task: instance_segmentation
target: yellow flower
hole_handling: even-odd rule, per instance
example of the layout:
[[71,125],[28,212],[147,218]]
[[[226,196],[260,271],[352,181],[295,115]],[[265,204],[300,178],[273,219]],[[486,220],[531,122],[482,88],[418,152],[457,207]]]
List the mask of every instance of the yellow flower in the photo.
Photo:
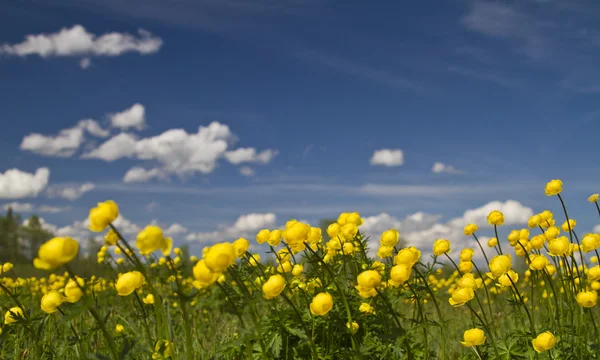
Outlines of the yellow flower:
[[4,323],[5,325],[9,325],[17,322],[19,318],[15,317],[15,315],[17,316],[24,317],[23,310],[19,307],[11,307],[5,314],[5,319]]
[[113,246],[116,245],[119,239],[119,238],[116,232],[111,228],[106,234],[104,238],[104,241],[105,245],[109,246]]
[[346,326],[350,331],[353,335],[354,334],[359,330],[359,327],[358,323],[354,322],[353,321],[351,325],[348,321],[346,324]]
[[370,305],[370,304],[362,302],[359,308],[360,313],[361,312],[367,314],[375,314],[375,308]]
[[539,214],[538,214],[531,216],[528,221],[528,227],[530,228],[534,228],[539,226],[543,219],[542,218]]
[[460,342],[463,346],[467,347],[471,347],[481,345],[485,343],[486,338],[483,331],[480,329],[474,328],[472,329],[466,330],[463,335],[464,341]]
[[480,279],[476,279],[474,275],[471,273],[466,273],[468,274],[464,274],[461,278],[457,280],[457,286],[460,288],[470,288],[474,290],[482,286],[482,280]]
[[600,195],[596,193],[597,194],[592,194],[588,199],[589,202],[592,203],[598,202],[599,197]]
[[[393,252],[393,247],[391,246],[389,246],[381,245],[378,250],[377,255],[380,259],[384,259],[391,256]],[[347,243],[343,245],[350,244],[352,243]]]
[[490,238],[487,243],[488,245],[488,247],[493,247],[498,245],[498,241],[497,238],[493,237],[494,238]]
[[513,283],[517,284],[519,277],[518,273],[517,273],[511,269],[505,274],[501,276],[497,279],[500,285],[506,287],[511,287]]
[[341,225],[338,223],[333,223],[328,226],[326,231],[329,237],[329,238],[333,239],[337,237],[340,234],[341,230]]
[[410,267],[405,264],[400,264],[392,267],[390,273],[390,281],[396,286],[402,285],[404,283],[410,278],[412,271],[412,267]]
[[310,305],[310,310],[313,315],[320,316],[326,315],[333,307],[333,300],[330,294],[325,292],[321,292],[314,297]]
[[464,227],[464,234],[468,236],[472,235],[473,234],[478,230],[478,226],[475,224],[469,224]]
[[491,225],[501,226],[504,222],[504,217],[503,213],[497,210],[495,210],[490,212],[487,218],[488,223]]
[[114,201],[111,200],[103,202],[97,204],[97,207],[92,208],[89,213],[89,230],[96,232],[100,232],[104,231],[107,226],[111,223],[116,220],[119,215],[119,210],[117,205]]
[[51,290],[42,297],[41,302],[41,308],[44,312],[48,313],[52,313],[56,312],[59,306],[63,303],[64,299],[62,295],[56,290]]
[[360,273],[357,277],[358,286],[369,289],[378,287],[381,283],[381,276],[377,271],[373,270],[367,270]]
[[410,246],[410,247],[402,249],[398,252],[394,259],[394,264],[396,265],[401,264],[405,264],[411,267],[419,261],[421,253],[416,247]]
[[562,236],[549,241],[548,242],[548,246],[549,254],[553,256],[561,256],[566,254],[569,250],[570,244],[568,239],[566,236]]
[[563,223],[561,227],[564,232],[569,232],[569,225],[571,231],[575,228],[576,224],[576,220],[570,218],[568,222],[566,221]]
[[70,262],[77,256],[79,249],[79,243],[75,240],[69,237],[55,237],[42,245],[38,251],[38,257],[34,259],[33,263],[36,268],[46,270],[52,270]]
[[534,339],[532,340],[532,344],[536,352],[540,353],[548,350],[553,348],[556,344],[556,338],[551,332],[547,331],[540,334]]
[[263,229],[259,231],[256,236],[256,240],[258,244],[262,244],[268,241],[270,237],[270,230],[268,229]]
[[471,248],[466,248],[462,250],[460,254],[460,261],[471,261],[475,251]]
[[434,255],[439,256],[444,254],[450,251],[450,243],[448,240],[444,239],[439,239],[434,242],[433,249],[433,251]]
[[13,264],[9,262],[3,264],[0,270],[0,273],[6,273],[10,271],[13,267]]
[[153,294],[148,293],[143,299],[142,298],[143,303],[148,304],[154,304],[155,300]]
[[[349,213],[345,218],[345,224],[348,224],[348,223],[356,225],[357,227],[363,224],[364,223],[364,219],[361,218],[359,213],[357,212],[352,212],[354,213]],[[340,224],[345,225],[341,223],[340,223]]]
[[507,273],[512,267],[512,263],[510,255],[506,254],[507,255],[498,255],[493,257],[489,264],[490,270],[494,279],[498,278],[503,275]]
[[139,288],[144,284],[144,276],[140,272],[136,271],[132,271],[120,275],[118,278],[115,286],[119,296],[127,296],[129,295]]
[[225,271],[228,267],[234,264],[236,259],[234,246],[229,243],[219,243],[210,247],[204,257],[205,262],[207,267],[213,272],[218,273]]
[[461,261],[458,266],[460,272],[463,273],[468,273],[472,272],[473,268],[473,263],[470,261]]
[[399,232],[395,229],[391,229],[382,233],[380,240],[380,245],[385,246],[393,247],[394,246],[398,243],[399,239]]
[[158,341],[157,341],[154,348],[154,352],[152,355],[152,359],[157,360],[169,359],[173,356],[174,352],[174,344],[171,342],[167,340],[160,340]]
[[64,289],[65,301],[72,303],[78,302],[83,295],[83,292],[81,288],[84,284],[84,280],[81,278],[77,278],[77,282],[72,279],[69,280]]
[[249,258],[249,264],[252,266],[257,266],[259,264],[260,260],[260,255],[258,254],[252,254]]
[[583,237],[583,238],[581,242],[582,250],[586,253],[593,250],[597,249],[600,245],[600,235],[596,234],[588,234]]
[[204,259],[202,259],[196,263],[196,264],[193,268],[193,275],[196,281],[195,287],[207,287],[214,283],[218,279],[221,274],[219,273],[214,273],[207,267]]
[[115,331],[118,333],[122,333],[124,330],[124,326],[120,324],[117,324],[115,328]]
[[346,240],[350,240],[354,238],[358,232],[358,228],[356,224],[352,223],[347,223],[341,226],[341,236]]
[[463,305],[470,300],[474,298],[474,293],[473,289],[469,288],[457,288],[452,294],[450,300],[449,298],[449,303],[454,306],[461,306]]
[[545,193],[547,196],[551,196],[559,194],[562,190],[563,185],[561,180],[555,179],[556,180],[552,180],[546,184],[545,189]]
[[284,277],[280,273],[272,276],[263,284],[262,289],[263,293],[263,297],[268,300],[272,299],[278,296],[282,292],[286,285]]
[[587,275],[589,280],[594,281],[600,280],[600,267],[599,265],[595,265],[597,266],[592,267],[587,270]]
[[304,269],[302,264],[295,264],[292,269],[292,274],[297,277],[298,277],[302,274]]
[[162,230],[160,227],[153,225],[148,225],[137,235],[136,242],[136,246],[140,251],[144,255],[148,255],[153,252],[160,249],[165,257],[170,254],[172,246],[172,238],[165,238]]
[[237,257],[243,257],[243,256],[248,249],[250,245],[249,241],[244,238],[239,238],[233,242],[233,246]]
[[589,308],[595,306],[597,302],[598,298],[597,292],[593,291],[581,291],[583,292],[579,292],[576,296],[576,300],[577,302],[580,306]]
[[283,235],[283,231],[278,229],[274,230],[269,233],[269,237],[267,240],[268,244],[274,247],[278,246],[281,242]]
[[546,268],[549,264],[549,261],[547,257],[541,254],[531,254],[529,257],[530,262],[529,267],[532,270],[542,270]]

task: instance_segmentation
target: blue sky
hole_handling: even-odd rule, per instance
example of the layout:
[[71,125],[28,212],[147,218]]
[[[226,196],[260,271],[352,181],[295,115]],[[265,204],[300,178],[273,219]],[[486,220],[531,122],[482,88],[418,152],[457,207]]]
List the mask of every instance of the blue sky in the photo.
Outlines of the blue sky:
[[[600,51],[600,4],[592,1],[422,1],[417,3],[307,0],[266,1],[178,1],[165,8],[158,0],[96,1],[0,1],[0,116],[3,126],[0,138],[1,205],[17,201],[28,212],[37,210],[49,225],[81,237],[87,210],[98,201],[116,199],[132,232],[156,219],[165,228],[177,223],[186,229],[172,232],[177,243],[203,244],[249,234],[262,225],[278,226],[293,217],[316,223],[320,218],[337,216],[340,211],[358,211],[371,218],[370,229],[378,238],[377,231],[392,225],[407,233],[425,231],[484,206],[492,201],[517,200],[522,208],[513,208],[516,228],[528,216],[527,208],[559,210],[557,199],[545,197],[543,188],[548,179],[561,178],[565,183],[565,196],[584,233],[600,223],[586,197],[600,190],[598,156],[600,72],[596,66]],[[125,174],[134,167],[157,175],[144,181],[125,181]],[[419,225],[403,223],[407,216],[421,212],[433,216]],[[418,236],[459,236],[454,228]],[[70,138],[55,139],[64,129],[73,129]],[[94,119],[95,132],[81,123],[84,119]],[[28,175],[47,167],[49,177]],[[18,175],[6,176],[8,169],[19,169]],[[380,149],[379,161],[371,161]],[[420,240],[426,245],[436,238]]]

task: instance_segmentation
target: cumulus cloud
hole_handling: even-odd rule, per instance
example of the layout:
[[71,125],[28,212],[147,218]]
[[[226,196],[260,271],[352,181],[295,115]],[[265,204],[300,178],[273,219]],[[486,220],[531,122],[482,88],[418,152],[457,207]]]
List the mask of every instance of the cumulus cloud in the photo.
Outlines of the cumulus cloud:
[[404,156],[402,150],[398,149],[381,149],[375,151],[370,160],[370,165],[380,165],[390,167],[401,166],[404,162]]
[[124,130],[130,128],[134,128],[138,130],[142,130],[145,125],[145,108],[142,104],[136,103],[129,108],[117,113],[111,114],[109,117],[111,122],[111,126]]
[[1,206],[5,211],[10,208],[14,211],[18,213],[58,213],[70,210],[70,207],[57,207],[46,205],[41,205],[37,206],[33,204],[29,203],[11,202],[13,203],[8,203]]
[[123,182],[128,183],[142,182],[146,182],[154,178],[166,178],[166,173],[162,170],[158,168],[150,169],[152,170],[147,170],[141,167],[133,167],[125,174],[123,178]]
[[43,58],[65,56],[108,56],[112,57],[121,55],[125,53],[134,52],[144,55],[155,53],[160,49],[163,43],[161,38],[153,36],[149,31],[138,29],[138,36],[127,33],[111,32],[98,36],[89,32],[81,25],[75,25],[69,29],[65,27],[54,33],[31,34],[26,36],[24,42],[13,44],[0,44],[0,54],[24,57],[31,55],[36,55]]
[[[516,225],[525,224],[533,213],[531,209],[514,200],[509,200],[505,202],[493,201],[475,209],[467,210],[462,216],[446,222],[440,222],[441,216],[419,212],[400,219],[384,213],[369,217],[365,217],[361,230],[370,236],[369,246],[372,253],[376,252],[379,245],[379,237],[383,231],[394,228],[401,233],[401,238],[406,242],[405,246],[411,245],[417,247],[425,254],[430,254],[432,246],[435,240],[442,238],[450,240],[454,248],[459,249],[476,246],[476,244],[472,238],[464,235],[464,226],[470,223],[474,223],[484,230],[491,227],[487,222],[487,215],[494,210],[502,211],[505,216],[505,225]],[[490,237],[479,236],[480,241],[486,242]]]
[[255,171],[252,168],[245,166],[239,169],[240,172],[243,176],[250,177],[255,175]]
[[182,225],[177,223],[174,223],[165,229],[164,228],[164,233],[168,236],[172,236],[185,233],[188,232],[188,229]]
[[84,194],[94,189],[96,184],[89,182],[87,182],[77,186],[70,186],[54,187],[48,188],[47,192],[47,196],[51,198],[62,198],[73,201],[79,198]]
[[600,224],[598,225],[596,225],[593,230],[594,233],[600,233]]
[[241,215],[233,225],[220,225],[217,230],[210,232],[205,232],[191,233],[186,236],[186,240],[193,242],[208,243],[220,241],[231,241],[241,237],[253,237],[260,229],[267,228],[274,228],[276,221],[276,215],[273,213],[251,213],[249,214]]
[[435,162],[432,168],[432,172],[437,174],[442,173],[455,174],[459,174],[463,173],[463,172],[455,168],[454,166],[442,163],[443,162]]
[[[128,133],[121,133],[111,138],[101,145],[83,156],[85,158],[95,158],[110,162],[124,158],[132,158],[142,160],[154,160],[162,165],[161,170],[168,174],[176,174],[180,176],[188,175],[198,172],[206,174],[214,170],[220,158],[226,157],[231,161],[265,163],[269,162],[276,154],[276,150],[267,150],[257,153],[253,148],[245,148],[241,151],[235,150],[229,152],[228,147],[235,138],[228,126],[217,122],[213,122],[206,126],[200,126],[197,133],[188,133],[182,129],[174,129],[168,130],[157,136],[138,139],[135,135]],[[148,177],[147,171],[136,170],[136,175],[141,175],[137,178]],[[136,178],[130,174],[130,178]],[[157,175],[158,171],[152,174]]]
[[86,131],[92,135],[98,137],[107,137],[109,132],[101,128],[95,120],[89,119],[80,120],[77,125],[71,128],[61,130],[57,135],[53,136],[44,135],[39,133],[32,133],[24,137],[20,145],[20,150],[30,151],[37,154],[45,156],[64,157],[70,157],[78,150],[84,141]]
[[[68,236],[80,241],[80,243],[84,243],[84,241],[90,237],[96,237],[100,234],[89,231],[89,218],[81,221],[75,221],[70,225],[61,227],[48,223],[43,218],[39,218],[43,228],[51,232],[57,236]],[[138,225],[121,215],[112,223],[118,229],[121,234],[130,236],[138,233],[142,229]],[[28,219],[22,224],[27,225],[29,220]]]
[[225,156],[228,161],[235,165],[242,163],[249,162],[259,163],[266,164],[270,162],[277,154],[277,150],[269,149],[263,150],[262,152],[258,153],[255,148],[247,147],[245,148],[241,148],[231,151],[226,152]]
[[21,170],[15,168],[7,170],[3,173],[0,173],[0,198],[7,199],[16,199],[36,196],[46,188],[48,184],[50,173],[49,168],[38,168],[34,174],[21,171]]

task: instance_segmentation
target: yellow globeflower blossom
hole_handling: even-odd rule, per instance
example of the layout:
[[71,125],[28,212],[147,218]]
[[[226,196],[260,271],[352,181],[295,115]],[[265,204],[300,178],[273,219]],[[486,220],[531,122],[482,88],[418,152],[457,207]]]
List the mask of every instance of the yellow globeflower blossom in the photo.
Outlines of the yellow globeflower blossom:
[[258,244],[262,244],[268,241],[270,237],[270,230],[268,229],[263,229],[259,231],[256,236],[256,240]]
[[95,232],[100,232],[104,231],[109,224],[113,222],[118,218],[119,214],[119,209],[117,204],[113,200],[109,200],[104,202],[98,203],[96,207],[90,209],[89,216],[89,230]]
[[472,235],[473,234],[478,230],[478,226],[475,224],[469,224],[464,227],[464,234],[468,236]]
[[503,213],[497,210],[492,210],[488,215],[487,220],[490,225],[492,225],[501,226],[504,222],[504,217]]
[[375,314],[375,308],[370,305],[370,304],[362,302],[359,308],[359,310],[361,313],[370,314]]
[[586,234],[583,238],[581,242],[582,250],[586,253],[590,251],[595,250],[600,246],[600,235],[598,234]]
[[329,293],[325,292],[321,292],[314,297],[310,305],[310,310],[313,315],[319,316],[323,316],[327,314],[331,310],[333,306],[333,298]]
[[81,288],[84,284],[84,280],[81,278],[77,278],[77,282],[73,279],[69,279],[69,280],[64,289],[65,302],[66,301],[70,303],[74,303],[78,302],[83,295],[83,292]]
[[600,280],[600,265],[595,265],[597,266],[592,267],[587,270],[587,276],[589,280],[594,281]]
[[493,237],[489,239],[487,243],[488,245],[488,247],[494,247],[498,245],[498,239],[494,237]]
[[518,273],[517,273],[511,269],[506,273],[501,276],[497,279],[499,284],[504,287],[511,287],[513,282],[514,284],[518,283],[519,277]]
[[283,237],[283,230],[277,229],[275,229],[270,232],[267,240],[268,244],[274,247],[278,246],[280,244]]
[[116,232],[111,228],[106,234],[104,238],[104,241],[105,245],[109,246],[113,246],[116,245],[119,239],[119,238]]
[[233,242],[233,246],[237,257],[243,257],[243,256],[248,249],[250,244],[249,245],[249,241],[244,238],[239,238]]
[[207,267],[204,258],[196,263],[192,270],[193,270],[193,275],[196,281],[196,287],[201,287],[205,288],[216,282],[221,274],[219,273],[214,273]]
[[466,248],[462,250],[460,254],[460,261],[471,261],[473,256],[474,256],[475,251],[471,248]]
[[124,330],[124,326],[120,324],[117,324],[115,328],[115,331],[118,333],[122,333]]
[[510,255],[506,254],[507,255],[498,255],[493,257],[489,264],[489,266],[492,276],[492,278],[496,279],[505,274],[512,268],[512,263]]
[[64,299],[62,295],[57,290],[52,290],[47,293],[42,297],[41,302],[41,308],[44,312],[49,313],[53,313],[57,311],[59,306],[63,303]]
[[541,216],[539,214],[535,214],[528,219],[528,227],[530,228],[534,228],[539,226],[543,220]]
[[576,300],[577,302],[580,306],[589,308],[594,306],[597,304],[598,296],[596,291],[581,291],[583,292],[579,292],[576,296]]
[[142,299],[143,303],[148,304],[154,304],[155,300],[153,294],[149,293]]
[[10,271],[13,267],[13,264],[9,262],[3,264],[0,270],[0,273],[6,273]]
[[204,257],[205,262],[207,267],[213,272],[217,273],[225,271],[227,268],[235,263],[236,256],[234,246],[230,243],[219,243],[210,247]]
[[136,246],[140,251],[144,255],[148,255],[155,251],[160,249],[165,257],[170,254],[172,246],[172,238],[165,238],[162,230],[160,227],[153,225],[148,225],[137,235],[136,240]]
[[466,330],[463,335],[464,341],[460,342],[463,346],[467,347],[471,347],[481,345],[485,343],[486,338],[483,331],[480,329],[474,328],[472,329]]
[[175,348],[173,343],[167,340],[160,340],[156,342],[154,347],[154,351],[152,355],[152,359],[155,360],[171,359],[175,352]]
[[17,322],[19,318],[15,317],[15,315],[17,316],[24,317],[23,311],[22,308],[18,307],[11,307],[5,314],[5,319],[4,324],[6,325],[10,325]]
[[140,272],[136,271],[132,271],[120,275],[118,278],[115,286],[119,296],[127,296],[129,295],[139,288],[144,284],[144,276]]
[[529,268],[532,270],[542,270],[546,268],[549,264],[549,261],[547,257],[542,254],[533,254],[529,255]]
[[282,292],[286,285],[285,280],[282,275],[278,274],[272,276],[263,284],[262,289],[263,293],[263,297],[268,300],[272,299],[278,296]]
[[547,196],[551,196],[556,195],[562,192],[563,186],[562,181],[557,179],[548,182],[545,187],[545,193]]
[[380,239],[380,245],[383,246],[387,246],[392,247],[396,245],[398,243],[399,239],[399,232],[395,229],[389,229],[391,230],[384,231],[381,236]]
[[354,322],[351,323],[351,325],[349,321],[348,323],[347,321],[346,326],[350,331],[353,334],[355,334],[359,329],[360,328],[358,323]]
[[462,261],[458,264],[458,268],[461,273],[463,273],[463,274],[472,272],[473,268],[473,263],[470,261]]
[[69,237],[55,237],[42,245],[38,251],[38,256],[34,259],[33,263],[36,268],[46,270],[52,270],[70,262],[77,256],[79,249],[79,243],[75,240]]
[[302,275],[304,269],[302,264],[295,264],[292,269],[292,274],[296,277],[298,277]]
[[570,218],[568,222],[566,221],[563,223],[561,227],[564,232],[569,232],[569,226],[572,231],[575,227],[577,223],[576,224],[576,220]]
[[534,339],[532,340],[532,344],[536,352],[540,353],[551,349],[555,346],[557,341],[554,335],[551,332],[547,331],[540,334]]
[[411,267],[416,264],[419,260],[421,255],[421,251],[411,245],[410,247],[401,249],[397,254],[394,259],[394,264],[396,265],[401,264],[405,264]]
[[592,195],[588,197],[588,201],[591,203],[599,202],[598,201],[600,195],[597,192],[596,194],[592,194]]
[[433,249],[433,251],[434,255],[439,256],[445,254],[450,251],[450,243],[448,240],[444,239],[439,239],[434,242]]
[[566,236],[562,236],[549,241],[548,242],[548,246],[549,254],[553,256],[561,256],[566,254],[569,252],[570,244],[568,239]]
[[400,264],[392,267],[390,273],[390,280],[393,285],[397,286],[401,285],[407,281],[410,277],[412,272],[412,268],[405,264]]
[[[380,246],[377,252],[377,256],[381,259],[384,259],[388,257],[392,256],[393,252],[393,248],[392,246],[388,246],[382,245],[384,246]],[[351,243],[347,243],[343,245],[350,244]]]
[[449,303],[454,306],[461,306],[463,305],[470,300],[474,298],[474,293],[473,289],[469,288],[457,288],[452,294],[450,300],[449,298]]

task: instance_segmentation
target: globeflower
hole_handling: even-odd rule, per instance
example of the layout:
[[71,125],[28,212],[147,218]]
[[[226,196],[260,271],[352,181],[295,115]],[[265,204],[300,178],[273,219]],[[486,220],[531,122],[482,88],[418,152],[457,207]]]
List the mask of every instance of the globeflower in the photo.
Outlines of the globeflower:
[[193,268],[193,275],[195,279],[195,286],[205,288],[209,286],[214,283],[218,279],[221,274],[219,273],[214,273],[207,267],[204,259],[202,259],[196,263],[196,264]]
[[111,223],[116,220],[119,215],[119,209],[116,203],[112,199],[104,202],[98,203],[96,207],[92,208],[89,213],[89,230],[95,232],[100,232],[104,231],[107,226]]
[[263,297],[268,300],[272,299],[278,296],[282,292],[286,285],[285,280],[282,275],[278,274],[272,276],[263,284],[262,289],[263,293]]
[[570,244],[568,238],[566,236],[562,236],[549,241],[548,242],[548,246],[549,254],[553,256],[561,256],[566,254],[569,250],[569,248]]
[[434,255],[439,256],[445,254],[450,251],[450,243],[448,240],[444,239],[439,239],[437,240],[436,240],[433,246],[433,251]]
[[474,298],[474,292],[472,288],[458,288],[453,292],[449,301],[450,304],[455,307],[464,305],[465,303]]
[[401,264],[405,264],[411,267],[419,261],[421,253],[420,250],[412,246],[402,249],[398,252],[394,259],[394,264],[397,265]]
[[249,245],[249,241],[244,238],[239,238],[233,242],[233,246],[237,257],[243,257],[243,256],[248,249],[250,244]]
[[556,344],[556,338],[551,332],[547,331],[540,334],[534,339],[532,340],[532,344],[536,352],[540,353],[552,349]]
[[597,194],[592,194],[588,199],[589,202],[592,203],[598,202],[598,200],[600,196],[600,195],[596,193]]
[[410,277],[412,272],[412,267],[410,267],[405,264],[400,264],[392,267],[390,273],[390,281],[392,285],[397,286],[401,285],[407,281]]
[[24,317],[23,310],[19,307],[11,307],[5,314],[5,319],[4,324],[6,325],[10,325],[15,323],[18,321],[18,317],[15,316],[17,316]]
[[64,296],[66,301],[70,303],[74,303],[78,302],[83,295],[83,292],[81,288],[84,284],[84,279],[77,277],[77,280],[71,279],[69,280],[64,289]]
[[562,181],[557,179],[553,180],[552,180],[546,184],[545,189],[545,194],[548,196],[558,195],[562,191],[563,187]]
[[581,242],[582,250],[586,253],[593,250],[597,249],[600,245],[600,235],[598,234],[588,234],[583,237],[583,238]]
[[598,296],[596,292],[594,291],[581,291],[583,292],[579,292],[576,296],[576,300],[579,305],[583,307],[589,308],[594,306],[597,304]]
[[162,230],[160,227],[153,225],[148,225],[137,235],[136,242],[136,246],[140,251],[144,255],[148,255],[153,252],[160,249],[165,257],[170,254],[172,246],[172,238],[165,238]]
[[140,272],[136,271],[132,271],[120,275],[118,278],[115,286],[119,296],[127,296],[129,295],[139,288],[144,284],[144,276]]
[[64,299],[62,295],[56,290],[51,290],[41,298],[41,308],[44,312],[49,313],[53,313],[57,311],[59,306],[63,303]]
[[495,210],[490,212],[487,218],[488,223],[491,225],[501,226],[504,222],[504,217],[503,213],[497,210]]
[[42,245],[38,251],[38,256],[34,259],[33,263],[36,268],[44,270],[52,270],[70,262],[77,256],[79,249],[79,243],[75,240],[69,237],[55,237]]
[[480,329],[474,328],[472,329],[466,330],[463,335],[464,341],[461,342],[462,345],[466,347],[471,347],[481,345],[485,343],[486,338],[483,331]]
[[398,243],[399,239],[399,232],[395,229],[391,229],[382,233],[380,240],[380,245],[383,246],[387,246],[392,247],[396,245]]
[[576,224],[576,220],[570,218],[568,222],[566,221],[563,223],[561,227],[564,232],[569,232],[571,229],[571,231],[575,228]]
[[473,256],[474,256],[474,249],[470,248],[466,248],[462,250],[460,254],[460,261],[471,261]]
[[313,315],[319,316],[323,316],[327,314],[331,310],[333,306],[333,301],[332,297],[329,293],[325,292],[321,292],[314,297],[310,305],[310,310]]
[[512,263],[510,255],[506,254],[507,255],[498,255],[493,257],[489,264],[489,266],[492,276],[492,278],[496,279],[505,274],[512,268]]
[[370,314],[375,314],[375,308],[370,305],[370,304],[362,302],[359,308],[359,310],[361,313]]
[[472,235],[473,234],[478,230],[478,226],[475,224],[469,224],[464,227],[464,234],[468,236]]

